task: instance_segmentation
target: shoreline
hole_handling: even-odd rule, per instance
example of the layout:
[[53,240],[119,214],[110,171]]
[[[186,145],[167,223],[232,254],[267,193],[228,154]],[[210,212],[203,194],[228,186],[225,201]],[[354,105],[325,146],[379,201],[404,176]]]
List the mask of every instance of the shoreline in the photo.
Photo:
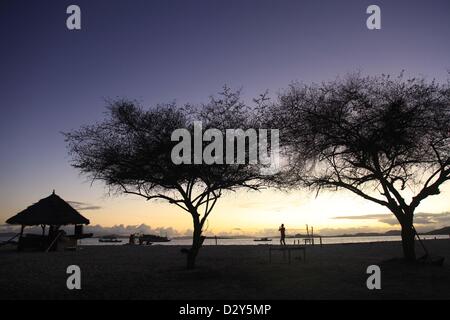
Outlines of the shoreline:
[[[383,240],[379,241],[359,242],[326,243],[321,244],[323,247],[345,245],[356,245],[392,243],[400,243],[402,240]],[[268,243],[242,244],[222,244],[220,243],[216,245],[214,244],[205,244],[201,247],[219,247],[223,246],[230,247],[240,247],[269,246],[281,246],[277,240],[276,242]],[[190,244],[162,244],[155,242],[150,245],[143,245],[135,244],[131,246],[138,246],[136,247],[160,246],[164,247],[169,246],[175,248],[186,248]],[[77,246],[81,248],[86,247],[100,247],[123,246],[130,246],[130,244],[124,242],[113,245],[97,244],[93,245],[87,244],[80,244]],[[450,238],[443,238],[439,239],[422,239],[422,242],[426,243],[430,241],[450,241]],[[318,243],[314,245],[307,244],[306,247],[308,248],[321,247]],[[287,243],[286,246],[304,246],[304,244],[297,244]],[[416,246],[420,246],[420,245],[416,238]]]
[[[338,244],[367,243],[401,242],[401,236],[384,236],[382,237],[372,236],[366,237],[355,237],[351,238],[347,237],[337,238],[322,238],[322,245]],[[235,245],[242,246],[279,245],[279,238],[273,238],[272,241],[254,241],[254,239],[240,238],[236,238],[234,239],[226,239],[218,240],[216,245],[215,239],[206,239],[203,246],[233,246]],[[101,246],[124,245],[128,244],[128,239],[123,239],[123,241],[119,243],[109,243],[107,244],[98,242],[98,239],[94,238],[88,238],[90,239],[85,239],[79,242],[79,246]],[[152,246],[190,246],[192,242],[192,239],[172,239],[168,242],[153,242]],[[450,237],[446,235],[437,235],[435,236],[421,237],[421,240],[425,243],[429,241],[440,240],[450,240]],[[295,240],[297,246],[300,240],[300,245],[304,245],[303,239],[295,238],[286,238],[286,245],[293,245]],[[315,246],[320,246],[320,240],[316,238],[315,241]]]

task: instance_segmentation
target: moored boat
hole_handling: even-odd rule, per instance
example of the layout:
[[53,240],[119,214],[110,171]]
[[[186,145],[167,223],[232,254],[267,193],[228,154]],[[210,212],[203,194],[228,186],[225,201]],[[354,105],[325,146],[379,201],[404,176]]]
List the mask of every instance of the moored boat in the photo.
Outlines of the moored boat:
[[139,244],[150,244],[156,242],[167,242],[172,241],[166,237],[164,237],[156,235],[149,235],[151,234],[145,235],[146,234],[139,236]]
[[265,242],[271,241],[273,240],[266,237],[262,237],[264,238],[254,239],[254,241],[258,241]]

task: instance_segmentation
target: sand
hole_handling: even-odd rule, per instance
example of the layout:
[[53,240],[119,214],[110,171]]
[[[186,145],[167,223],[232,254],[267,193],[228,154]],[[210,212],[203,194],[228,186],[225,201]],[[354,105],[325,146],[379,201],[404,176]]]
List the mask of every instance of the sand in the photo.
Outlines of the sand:
[[[270,264],[267,246],[207,246],[202,248],[198,260],[198,267],[192,271],[184,270],[185,258],[178,246],[86,246],[75,252],[59,252],[47,253],[35,252],[17,253],[12,248],[2,247],[0,251],[0,299],[7,299],[395,299],[450,299],[450,240],[427,240],[426,245],[433,254],[446,257],[443,267],[404,264],[390,259],[401,256],[401,244],[397,242],[358,244],[342,244],[307,247],[307,261],[294,260],[289,265],[280,252],[275,253]],[[373,264],[380,265],[382,290],[368,290],[366,286],[366,267]],[[68,290],[66,286],[66,268],[73,263],[81,268],[81,290]]]

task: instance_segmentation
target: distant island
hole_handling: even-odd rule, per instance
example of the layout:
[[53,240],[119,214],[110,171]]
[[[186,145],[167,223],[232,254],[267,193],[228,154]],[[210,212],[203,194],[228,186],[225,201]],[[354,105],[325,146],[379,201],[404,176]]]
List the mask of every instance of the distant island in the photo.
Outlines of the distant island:
[[[337,235],[321,236],[325,238],[327,237],[329,238],[332,237],[362,237],[383,236],[400,236],[402,231],[398,230],[389,230],[389,231],[382,233],[370,232],[372,233],[365,233],[345,234]],[[444,235],[449,234],[450,236],[450,226],[447,226],[442,228],[426,232],[424,232],[418,231],[419,235]],[[291,238],[296,238],[307,237],[307,235],[297,234],[295,236],[291,236]],[[315,236],[319,236],[321,235],[317,235]]]
[[401,231],[399,230],[389,230],[389,231],[382,233],[371,232],[367,233],[360,233],[350,234],[346,234],[331,236],[323,236],[326,237],[362,237],[381,236],[397,236],[401,235]]
[[430,235],[434,235],[445,234],[443,235],[449,234],[450,236],[450,227],[449,226],[439,229],[437,229],[423,234]]

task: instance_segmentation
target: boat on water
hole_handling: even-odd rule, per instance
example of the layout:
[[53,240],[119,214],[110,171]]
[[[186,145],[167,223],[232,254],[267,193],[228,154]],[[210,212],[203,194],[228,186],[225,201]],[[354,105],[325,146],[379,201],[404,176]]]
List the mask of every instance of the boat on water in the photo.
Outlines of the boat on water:
[[272,239],[266,237],[262,237],[264,238],[254,239],[254,241],[267,242],[272,241]]
[[171,240],[166,237],[156,235],[144,234],[138,237],[139,240],[139,244],[151,244],[157,242],[170,242]]
[[100,238],[99,237],[98,241],[104,243],[119,243],[123,241],[114,236],[104,236]]

